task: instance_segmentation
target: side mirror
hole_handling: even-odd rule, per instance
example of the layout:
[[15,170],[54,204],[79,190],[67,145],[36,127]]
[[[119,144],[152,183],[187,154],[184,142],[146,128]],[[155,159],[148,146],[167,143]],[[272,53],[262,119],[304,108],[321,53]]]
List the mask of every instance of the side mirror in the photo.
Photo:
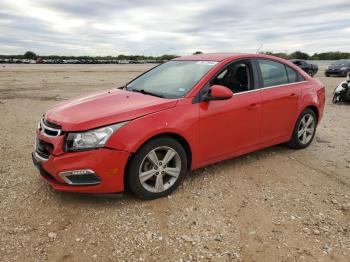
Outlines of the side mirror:
[[233,95],[232,91],[226,87],[224,86],[218,85],[214,85],[212,86],[211,86],[207,93],[202,96],[202,101],[219,100],[225,100],[230,99]]

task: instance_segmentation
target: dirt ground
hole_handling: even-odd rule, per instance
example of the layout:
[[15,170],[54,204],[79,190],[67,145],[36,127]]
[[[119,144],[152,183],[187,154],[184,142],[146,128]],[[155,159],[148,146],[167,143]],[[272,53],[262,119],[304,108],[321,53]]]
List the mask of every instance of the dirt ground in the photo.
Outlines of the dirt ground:
[[151,201],[142,201],[127,193],[120,197],[110,195],[98,196],[55,192],[41,179],[31,160],[34,141],[34,130],[43,112],[58,101],[96,90],[119,86],[150,67],[152,65],[0,65],[0,180],[0,261],[350,261],[350,105],[333,105],[330,100],[333,89],[344,78],[324,78],[322,67],[317,75],[327,87],[327,103],[324,117],[317,131],[316,138],[308,149],[296,151],[280,145],[191,172],[177,191],[168,198]]

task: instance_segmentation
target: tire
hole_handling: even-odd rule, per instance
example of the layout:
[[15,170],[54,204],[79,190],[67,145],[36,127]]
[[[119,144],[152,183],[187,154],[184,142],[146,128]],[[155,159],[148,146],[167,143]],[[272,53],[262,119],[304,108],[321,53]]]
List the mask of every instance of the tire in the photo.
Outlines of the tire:
[[338,101],[338,95],[336,94],[334,94],[332,99],[332,103],[336,104]]
[[[288,143],[288,146],[295,149],[301,149],[305,148],[309,146],[313,140],[316,132],[317,122],[317,118],[313,110],[306,108],[300,115],[297,120],[295,125],[291,139]],[[307,121],[312,121],[310,122]]]
[[[179,186],[187,172],[187,156],[185,150],[179,142],[167,136],[166,136],[156,138],[145,143],[136,153],[129,162],[126,174],[126,183],[131,192],[143,199],[154,199],[164,197],[170,194]],[[167,155],[169,159],[165,159]]]
[[307,74],[308,73],[312,78],[314,75],[314,74],[313,70],[308,70]]
[[331,76],[329,74],[325,74],[326,78],[327,77]]

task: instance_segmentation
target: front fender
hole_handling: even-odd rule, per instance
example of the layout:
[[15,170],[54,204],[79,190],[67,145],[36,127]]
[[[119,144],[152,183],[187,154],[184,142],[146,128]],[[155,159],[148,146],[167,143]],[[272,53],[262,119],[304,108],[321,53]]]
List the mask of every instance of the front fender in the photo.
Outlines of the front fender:
[[193,154],[198,148],[199,134],[198,120],[199,114],[198,104],[186,103],[181,102],[174,108],[161,111],[138,118],[131,121],[115,133],[107,142],[106,147],[129,152],[135,152],[148,140],[155,136],[166,133],[172,133],[181,136],[187,142]]

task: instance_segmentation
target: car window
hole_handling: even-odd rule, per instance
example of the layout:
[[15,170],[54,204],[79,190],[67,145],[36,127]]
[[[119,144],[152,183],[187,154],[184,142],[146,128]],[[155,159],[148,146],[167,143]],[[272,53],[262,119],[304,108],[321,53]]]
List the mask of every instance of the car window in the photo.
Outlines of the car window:
[[289,83],[287,73],[285,67],[285,65],[278,62],[276,62],[269,60],[259,59],[258,62],[261,73],[262,80],[263,82],[262,87],[268,87],[280,85],[287,84]]
[[239,61],[241,62],[236,62],[229,65],[222,70],[210,83],[210,85],[221,85],[226,87],[230,89],[234,93],[238,93],[246,91],[253,89],[253,81],[251,65],[249,61]]
[[299,82],[299,80],[298,73],[294,70],[288,66],[286,66],[287,73],[288,77],[289,83]]

